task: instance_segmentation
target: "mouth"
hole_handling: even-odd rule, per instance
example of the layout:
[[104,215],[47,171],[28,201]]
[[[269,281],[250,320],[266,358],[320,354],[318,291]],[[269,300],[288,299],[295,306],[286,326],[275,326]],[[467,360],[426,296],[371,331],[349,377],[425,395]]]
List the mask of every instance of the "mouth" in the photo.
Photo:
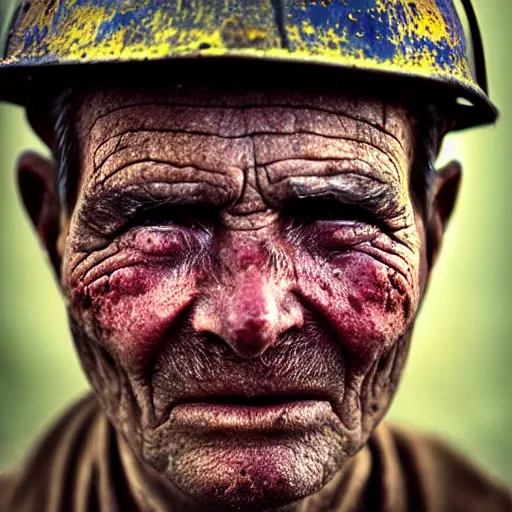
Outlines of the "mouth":
[[230,432],[274,433],[281,432],[306,432],[333,420],[334,412],[330,402],[325,396],[311,395],[286,395],[246,397],[245,396],[211,396],[195,401],[183,402],[173,407],[169,418],[176,427],[185,430],[193,429],[195,433]]
[[297,402],[308,401],[327,400],[324,395],[308,393],[306,394],[281,394],[248,396],[238,395],[214,395],[201,398],[197,400],[187,400],[187,403],[199,403],[217,405],[252,407],[263,407]]

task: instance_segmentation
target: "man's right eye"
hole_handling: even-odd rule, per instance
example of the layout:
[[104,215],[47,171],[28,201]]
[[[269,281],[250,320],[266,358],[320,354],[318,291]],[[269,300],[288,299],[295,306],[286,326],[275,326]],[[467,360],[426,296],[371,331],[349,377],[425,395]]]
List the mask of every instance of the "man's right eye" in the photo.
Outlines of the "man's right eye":
[[133,220],[125,230],[133,236],[132,240],[138,250],[151,256],[176,256],[200,250],[201,246],[209,239],[213,229],[213,224],[216,218],[216,213],[210,208],[196,206],[186,206],[163,204],[137,213]]
[[210,208],[202,206],[185,206],[165,204],[147,209],[138,213],[134,220],[133,225],[139,227],[143,226],[154,227],[162,227],[171,226],[204,231],[210,231],[217,217],[215,212]]

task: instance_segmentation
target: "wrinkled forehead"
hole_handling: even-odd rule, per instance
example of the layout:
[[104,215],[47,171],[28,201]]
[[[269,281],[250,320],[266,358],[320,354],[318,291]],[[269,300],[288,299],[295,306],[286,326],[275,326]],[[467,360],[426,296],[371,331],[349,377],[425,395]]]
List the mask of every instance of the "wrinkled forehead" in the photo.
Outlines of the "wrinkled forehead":
[[216,124],[221,131],[223,124],[241,122],[246,124],[263,122],[263,116],[267,115],[266,123],[285,128],[296,117],[308,117],[310,123],[325,124],[338,123],[342,136],[344,120],[353,120],[360,129],[372,130],[395,138],[408,155],[411,150],[411,123],[406,106],[395,100],[382,99],[377,96],[359,95],[353,91],[345,92],[318,90],[314,91],[294,90],[265,87],[248,88],[208,87],[173,85],[159,90],[150,89],[108,88],[81,93],[78,103],[78,132],[80,136],[96,139],[108,136],[113,123],[140,124],[140,115],[144,114],[152,118],[173,117],[206,125]]
[[84,94],[79,98],[78,127],[81,184],[84,196],[93,197],[115,189],[119,191],[150,181],[172,183],[174,187],[186,188],[187,199],[204,192],[193,191],[191,183],[197,188],[213,185],[220,196],[219,208],[230,208],[240,204],[240,212],[258,212],[270,207],[278,211],[289,198],[291,189],[296,194],[312,197],[337,191],[353,204],[372,197],[387,197],[389,204],[402,205],[410,201],[410,177],[413,141],[411,124],[406,106],[365,96],[332,92],[274,89],[231,89],[207,87],[176,86],[159,91],[110,89]]

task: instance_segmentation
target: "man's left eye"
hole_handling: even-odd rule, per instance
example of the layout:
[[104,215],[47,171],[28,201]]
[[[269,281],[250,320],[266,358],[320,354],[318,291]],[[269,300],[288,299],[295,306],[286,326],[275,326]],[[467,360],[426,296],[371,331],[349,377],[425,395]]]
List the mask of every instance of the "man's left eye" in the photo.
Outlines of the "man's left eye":
[[309,223],[322,221],[331,222],[355,222],[367,224],[375,224],[376,220],[371,213],[364,208],[358,205],[341,203],[337,201],[322,199],[310,198],[299,201],[290,208],[289,212],[294,219]]
[[337,201],[309,198],[300,201],[287,211],[293,220],[292,222],[302,230],[308,243],[313,243],[319,249],[330,251],[347,250],[354,246],[374,239],[380,232],[378,219],[370,212],[361,206],[352,204],[343,204]]

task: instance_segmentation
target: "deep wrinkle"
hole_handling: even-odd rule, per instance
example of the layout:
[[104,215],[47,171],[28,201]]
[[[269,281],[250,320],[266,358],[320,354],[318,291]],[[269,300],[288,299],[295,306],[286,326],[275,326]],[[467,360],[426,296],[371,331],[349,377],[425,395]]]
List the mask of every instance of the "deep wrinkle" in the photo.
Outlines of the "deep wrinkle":
[[[110,418],[137,457],[143,474],[162,477],[171,494],[178,488],[196,504],[215,503],[233,509],[261,510],[266,504],[287,505],[320,490],[364,443],[388,407],[405,361],[411,329],[425,285],[424,227],[409,192],[413,137],[404,107],[331,94],[214,92],[180,89],[141,100],[140,92],[112,91],[82,95],[77,123],[80,148],[80,187],[65,246],[62,278],[76,344],[86,371]],[[320,405],[306,428],[290,413],[275,433],[240,432],[195,431],[189,427],[191,418],[202,424],[212,423],[214,409],[181,409],[179,404],[209,402],[215,397],[318,396]]]

